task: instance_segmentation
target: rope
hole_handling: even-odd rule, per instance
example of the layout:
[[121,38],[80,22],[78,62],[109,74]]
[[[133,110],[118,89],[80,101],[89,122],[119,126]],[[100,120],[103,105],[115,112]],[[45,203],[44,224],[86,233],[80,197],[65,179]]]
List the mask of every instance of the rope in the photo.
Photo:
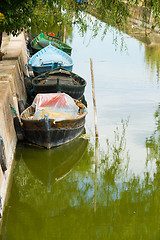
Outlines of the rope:
[[30,106],[25,100],[21,98],[19,94],[16,92],[17,97],[21,100],[23,101],[26,106]]
[[10,104],[10,106],[12,110],[16,117],[18,116],[18,115],[16,111],[16,110],[13,105]]
[[30,93],[33,93],[35,88],[32,88],[30,91]]
[[28,76],[29,75],[24,74],[24,76],[32,80],[32,77]]
[[27,64],[25,64],[26,71],[28,67],[28,71],[32,71],[33,70],[31,65]]

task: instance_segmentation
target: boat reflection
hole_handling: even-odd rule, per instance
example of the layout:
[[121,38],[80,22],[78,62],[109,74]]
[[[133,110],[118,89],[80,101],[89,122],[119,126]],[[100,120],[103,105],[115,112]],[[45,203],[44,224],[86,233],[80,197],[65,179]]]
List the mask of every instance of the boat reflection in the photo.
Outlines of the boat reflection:
[[59,147],[48,150],[31,146],[25,146],[24,150],[21,155],[21,157],[32,174],[38,178],[41,182],[43,184],[47,186],[48,190],[50,189],[52,185],[58,181],[63,178],[72,170],[74,166],[83,156],[87,148],[88,142],[88,140],[83,138],[79,138],[69,143]]

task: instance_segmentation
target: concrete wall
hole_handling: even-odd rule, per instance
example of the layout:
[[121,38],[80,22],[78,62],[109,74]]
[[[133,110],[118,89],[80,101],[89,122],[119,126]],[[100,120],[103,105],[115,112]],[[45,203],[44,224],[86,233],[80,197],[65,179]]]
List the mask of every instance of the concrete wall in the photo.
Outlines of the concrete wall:
[[18,100],[26,100],[26,92],[24,82],[24,74],[28,74],[25,66],[27,63],[27,52],[24,34],[24,32],[17,37],[9,36],[5,34],[3,36],[2,52],[6,53],[5,54],[2,61],[0,61],[0,137],[1,143],[0,147],[1,154],[3,151],[3,155],[7,169],[5,172],[3,168],[1,163],[0,166],[0,197],[2,197],[2,208],[1,213],[3,216],[4,207],[7,200],[7,195],[8,197],[7,191],[10,185],[11,174],[12,172],[14,160],[14,154],[16,147],[17,142],[17,138],[14,126],[14,119],[15,115],[14,112],[15,110],[19,117],[18,104]]

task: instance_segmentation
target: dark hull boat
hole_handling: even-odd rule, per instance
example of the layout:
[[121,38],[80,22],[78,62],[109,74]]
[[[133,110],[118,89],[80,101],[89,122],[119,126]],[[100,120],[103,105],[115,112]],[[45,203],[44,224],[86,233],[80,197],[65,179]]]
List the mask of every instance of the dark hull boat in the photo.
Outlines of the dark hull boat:
[[33,95],[36,95],[38,93],[55,93],[59,91],[67,94],[76,99],[81,99],[84,93],[86,85],[86,81],[82,78],[76,74],[70,71],[68,71],[63,68],[60,67],[52,71],[49,71],[38,76],[34,78],[33,77],[32,83],[33,87],[32,91]]
[[[22,125],[24,133],[24,137],[30,142],[37,145],[45,147],[48,149],[64,144],[73,140],[77,138],[83,131],[85,122],[85,118],[87,114],[86,107],[80,101],[73,99],[68,95],[64,93],[52,93],[48,94],[37,94],[37,95],[32,104],[32,105],[22,112],[21,117]],[[41,107],[37,108],[38,104]]]

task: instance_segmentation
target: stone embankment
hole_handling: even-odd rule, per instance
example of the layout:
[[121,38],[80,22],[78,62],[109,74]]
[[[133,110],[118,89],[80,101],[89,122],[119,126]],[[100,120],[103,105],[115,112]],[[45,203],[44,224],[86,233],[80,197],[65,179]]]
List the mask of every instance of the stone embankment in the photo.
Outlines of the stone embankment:
[[4,34],[2,40],[2,52],[5,53],[1,62],[0,60],[0,166],[0,197],[2,206],[0,210],[1,217],[3,215],[4,207],[7,200],[8,192],[11,181],[12,171],[14,163],[14,155],[16,147],[17,139],[17,135],[15,129],[15,119],[19,117],[18,102],[20,99],[25,101],[27,96],[26,93],[24,81],[24,74],[28,74],[24,64],[27,64],[27,52],[24,32],[17,37],[9,36]]

